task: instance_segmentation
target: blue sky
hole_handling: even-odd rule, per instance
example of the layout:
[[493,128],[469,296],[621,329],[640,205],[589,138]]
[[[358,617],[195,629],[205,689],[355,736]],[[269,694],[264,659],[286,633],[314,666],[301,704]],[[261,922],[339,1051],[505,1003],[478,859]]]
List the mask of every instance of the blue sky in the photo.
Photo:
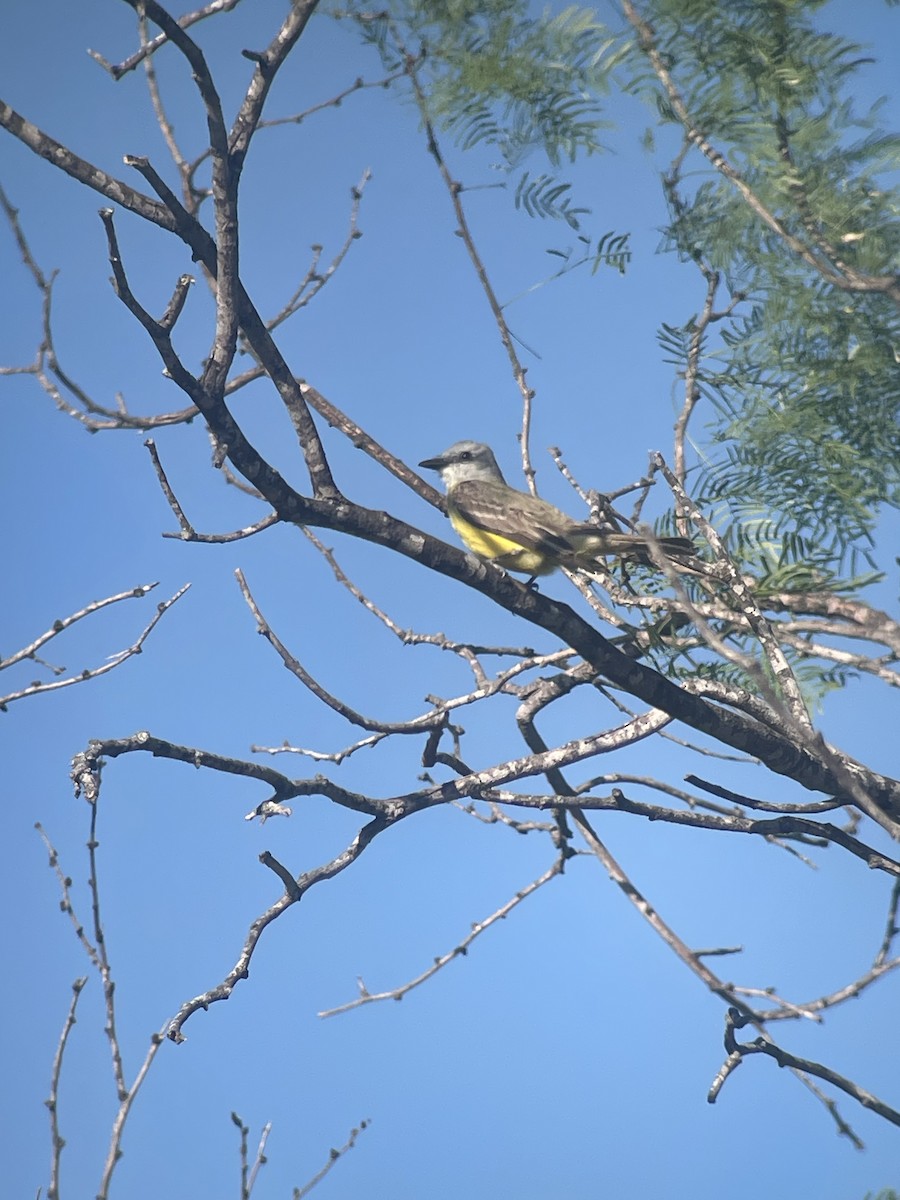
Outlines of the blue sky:
[[[317,1194],[440,1200],[453,1196],[719,1198],[810,1196],[838,1200],[899,1184],[895,1130],[842,1100],[840,1106],[869,1147],[862,1155],[837,1136],[821,1105],[770,1063],[747,1062],[712,1109],[704,1097],[722,1059],[722,1010],[650,931],[591,859],[581,859],[407,999],[321,1021],[317,1012],[353,998],[358,975],[373,992],[411,979],[552,863],[550,844],[446,810],[432,811],[380,837],[353,868],[310,894],[270,930],[233,998],[190,1020],[184,1046],[164,1044],[131,1118],[113,1196],[238,1194],[236,1110],[253,1129],[274,1123],[257,1196],[284,1196],[314,1173],[363,1117],[373,1123]],[[70,794],[68,760],[90,740],[142,730],[234,756],[284,741],[333,752],[358,734],[294,684],[256,630],[232,576],[240,566],[272,626],[322,684],[364,713],[394,721],[421,712],[425,693],[456,694],[470,685],[459,663],[434,649],[404,647],[341,589],[301,534],[284,528],[226,546],[192,546],[159,536],[175,526],[138,433],[86,434],[25,376],[0,380],[4,654],[93,599],[158,579],[158,591],[80,624],[46,654],[75,671],[132,643],[161,598],[192,584],[136,658],[97,682],[12,705],[0,722],[8,811],[0,870],[7,923],[2,1111],[10,1194],[31,1196],[46,1179],[48,1074],[74,979],[89,969],[58,904],[57,885],[33,825],[39,819],[60,852],[81,920],[88,922],[87,806]],[[464,436],[490,441],[513,476],[521,402],[412,110],[374,89],[301,125],[258,135],[242,181],[242,276],[264,312],[275,312],[306,269],[312,242],[333,254],[347,231],[351,187],[371,168],[359,218],[363,236],[313,305],[279,334],[294,369],[411,463]],[[355,835],[359,820],[320,801],[295,802],[291,821],[244,822],[261,788],[134,755],[107,766],[99,822],[99,872],[127,1076],[134,1073],[153,1031],[231,968],[250,922],[280,891],[257,857],[267,848],[297,874],[333,855]],[[558,444],[579,480],[610,491],[642,473],[648,449],[668,448],[679,393],[654,339],[659,322],[677,323],[700,304],[699,280],[656,252],[663,212],[654,163],[635,140],[648,119],[635,100],[611,100],[610,151],[578,169],[596,231],[631,230],[634,259],[627,275],[571,276],[510,309],[537,394],[532,445],[543,495],[573,505],[543,448]],[[616,813],[597,823],[616,857],[689,944],[745,946],[724,973],[800,1001],[836,988],[866,968],[882,936],[887,884],[854,859],[818,852],[814,871],[765,843],[657,827]],[[147,340],[112,294],[98,209],[102,203],[6,137],[0,142],[0,176],[44,270],[56,269],[56,346],[65,369],[103,404],[122,391],[134,411],[164,411],[182,404]],[[85,53],[88,46],[116,61],[134,44],[126,6],[49,1],[8,12],[0,59],[4,98],[61,141],[123,178],[125,153],[166,161],[139,72],[114,86]],[[482,599],[378,548],[327,535],[344,570],[402,626],[482,641],[556,648]],[[94,1195],[115,1107],[99,985],[92,975],[68,1049],[60,1099],[64,1195]],[[819,1025],[775,1029],[794,1051],[830,1063],[897,1105],[898,981],[890,978]],[[470,217],[501,299],[519,294],[547,271],[546,247],[566,244],[566,232],[530,221],[493,189],[469,193]],[[264,515],[209,468],[209,444],[199,424],[155,435],[172,484],[198,530],[232,530]],[[378,71],[375,61],[323,16],[273,90],[268,116],[295,113]],[[824,734],[880,771],[900,771],[882,691],[862,683],[826,702]],[[233,108],[250,73],[239,49],[268,41],[282,7],[267,0],[242,7],[198,32]],[[448,536],[439,515],[326,430],[334,471],[356,500]],[[132,282],[149,308],[162,311],[178,273],[192,268],[181,248],[123,215],[118,228]],[[888,46],[896,45],[896,9],[836,3],[821,16],[883,57],[858,86],[863,101],[893,89],[884,124],[900,124]],[[0,237],[4,300],[0,362],[28,363],[39,337],[39,302],[9,237]],[[383,795],[414,789],[421,769],[414,749],[388,743],[331,771],[344,786]],[[295,484],[305,481],[289,426],[269,391],[257,384],[235,406],[255,440]],[[657,739],[631,748],[603,767],[679,781],[696,758]],[[466,754],[484,766],[521,752],[509,700],[482,729],[470,715]],[[158,69],[181,136],[192,149],[203,129],[189,80],[173,54]],[[198,283],[179,327],[178,347],[195,364],[208,346],[210,304]],[[717,780],[790,799],[790,787],[748,767],[713,767]],[[470,183],[492,181],[483,159],[464,160],[447,146],[454,172]],[[564,737],[597,729],[597,716],[574,706]],[[324,769],[300,759],[274,764],[298,775]],[[895,606],[894,580],[872,599]],[[562,579],[543,587],[569,600]]]

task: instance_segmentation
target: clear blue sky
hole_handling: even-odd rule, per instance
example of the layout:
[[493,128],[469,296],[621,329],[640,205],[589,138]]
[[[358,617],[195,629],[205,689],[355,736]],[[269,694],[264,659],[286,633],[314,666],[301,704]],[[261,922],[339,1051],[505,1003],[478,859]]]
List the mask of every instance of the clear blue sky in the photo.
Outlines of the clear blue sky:
[[[704,1097],[722,1059],[722,1008],[660,943],[591,859],[581,859],[403,1004],[385,1003],[322,1022],[315,1013],[353,998],[357,975],[375,992],[410,979],[551,864],[550,844],[441,809],[405,823],[271,928],[233,999],[191,1019],[184,1046],[164,1045],[129,1124],[114,1194],[132,1198],[238,1195],[236,1109],[254,1130],[274,1122],[258,1197],[290,1195],[364,1117],[374,1123],[316,1195],[544,1200],[610,1197],[848,1200],[899,1182],[896,1130],[840,1101],[869,1150],[857,1154],[803,1087],[765,1062],[746,1063],[712,1109]],[[286,528],[227,546],[187,546],[159,536],[174,526],[138,433],[86,434],[26,377],[0,380],[4,654],[91,600],[159,579],[154,598],[121,605],[75,629],[46,655],[76,671],[132,643],[156,602],[190,580],[192,589],[152,634],[143,654],[99,681],[11,706],[0,718],[7,814],[0,869],[6,917],[2,1109],[8,1194],[29,1197],[46,1181],[49,1068],[75,977],[90,972],[65,917],[33,823],[40,819],[60,851],[82,921],[88,922],[87,807],[70,794],[68,760],[91,739],[140,730],[239,757],[254,743],[338,750],[358,734],[294,684],[256,630],[232,576],[241,567],[270,622],[310,671],[357,710],[391,721],[421,712],[425,693],[455,694],[469,685],[458,663],[435,650],[404,648],[330,580],[328,568],[299,534]],[[350,188],[371,168],[359,222],[364,234],[322,296],[279,337],[293,367],[394,451],[413,463],[463,436],[490,441],[513,473],[521,402],[411,109],[369,90],[301,125],[258,135],[242,182],[243,276],[264,312],[275,312],[306,269],[312,242],[333,253],[346,233]],[[263,789],[173,764],[128,759],[107,766],[100,820],[102,898],[129,1079],[149,1041],[185,1000],[218,982],[236,959],[250,921],[280,894],[257,855],[267,848],[297,874],[339,851],[360,823],[322,801],[295,802],[291,821],[244,822]],[[635,142],[647,115],[621,97],[612,103],[611,150],[578,171],[595,211],[593,232],[631,230],[635,257],[627,275],[573,276],[510,310],[537,394],[532,446],[544,495],[572,505],[543,448],[555,443],[582,482],[610,490],[640,476],[648,449],[669,447],[678,391],[654,339],[659,322],[679,323],[701,302],[697,278],[655,253],[663,211],[653,163]],[[803,1002],[864,971],[881,938],[887,885],[855,860],[820,852],[817,871],[759,841],[687,833],[614,814],[598,823],[613,852],[667,920],[694,946],[743,945],[725,974]],[[58,268],[56,344],[64,368],[103,404],[121,391],[136,412],[182,406],[146,338],[111,293],[97,196],[80,189],[3,135],[0,174],[44,270]],[[124,153],[166,162],[139,71],[115,86],[84,52],[88,46],[117,61],[134,43],[127,6],[34,1],[5,13],[0,93],[34,122],[111,172],[125,177]],[[501,643],[535,642],[537,634],[460,588],[374,547],[328,536],[344,570],[402,626]],[[67,1055],[60,1100],[65,1197],[95,1194],[115,1104],[98,981],[91,976]],[[779,1034],[794,1051],[828,1062],[897,1105],[898,981],[890,978],[860,1002]],[[528,221],[494,190],[470,193],[470,215],[501,299],[522,292],[546,271],[545,247],[566,244],[567,233]],[[269,117],[297,112],[378,71],[376,60],[320,17],[272,94]],[[264,515],[213,473],[200,424],[156,435],[172,483],[198,530],[232,530]],[[825,735],[883,772],[900,772],[883,692],[862,685],[827,701]],[[268,42],[283,6],[263,0],[203,26],[201,37],[232,109],[250,73],[239,49]],[[893,66],[897,10],[847,2],[824,7],[821,21],[876,47],[863,98],[893,89],[884,124],[900,126]],[[39,337],[39,303],[10,238],[0,234],[0,362],[28,363]],[[328,431],[335,473],[356,499],[442,533],[441,517]],[[161,311],[187,259],[181,248],[123,215],[118,226],[132,282],[149,308]],[[331,771],[343,785],[383,796],[415,788],[420,767],[412,749],[385,745]],[[296,484],[305,481],[288,424],[267,389],[256,387],[236,407],[260,446]],[[193,150],[203,124],[183,65],[170,53],[158,65],[179,134]],[[696,759],[654,739],[601,766],[679,781]],[[467,755],[485,766],[521,752],[510,702],[499,702],[489,728],[469,730]],[[209,343],[209,304],[199,283],[178,330],[185,360],[197,364]],[[711,766],[715,778],[752,792],[774,784],[748,768]],[[469,183],[492,181],[482,162],[451,155],[454,172]],[[596,729],[596,716],[574,708],[566,737]],[[306,759],[275,762],[296,775],[320,769]],[[895,604],[893,585],[874,599]]]

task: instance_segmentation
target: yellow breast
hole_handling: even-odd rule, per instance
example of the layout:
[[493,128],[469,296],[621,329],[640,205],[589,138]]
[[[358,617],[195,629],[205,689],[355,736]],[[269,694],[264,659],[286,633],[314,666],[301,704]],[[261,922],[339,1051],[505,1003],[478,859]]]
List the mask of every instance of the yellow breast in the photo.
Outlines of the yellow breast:
[[449,515],[454,528],[467,548],[480,557],[494,562],[506,569],[522,572],[531,575],[543,575],[551,573],[556,567],[554,561],[541,552],[524,547],[504,536],[484,530],[470,523],[456,511],[451,509]]

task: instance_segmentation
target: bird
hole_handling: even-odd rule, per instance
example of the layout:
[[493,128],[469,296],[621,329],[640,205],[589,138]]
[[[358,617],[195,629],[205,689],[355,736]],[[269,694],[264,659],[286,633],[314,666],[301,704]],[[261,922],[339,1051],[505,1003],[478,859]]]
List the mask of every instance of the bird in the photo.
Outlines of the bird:
[[[653,560],[645,536],[604,530],[593,524],[578,522],[547,501],[508,486],[489,445],[469,440],[458,441],[439,455],[421,461],[418,466],[439,472],[446,491],[448,516],[465,546],[473,553],[505,569],[529,575],[528,585],[559,568],[594,570],[603,558],[613,555],[652,564]],[[695,547],[688,538],[662,537],[655,541],[663,555],[676,561],[695,555]]]

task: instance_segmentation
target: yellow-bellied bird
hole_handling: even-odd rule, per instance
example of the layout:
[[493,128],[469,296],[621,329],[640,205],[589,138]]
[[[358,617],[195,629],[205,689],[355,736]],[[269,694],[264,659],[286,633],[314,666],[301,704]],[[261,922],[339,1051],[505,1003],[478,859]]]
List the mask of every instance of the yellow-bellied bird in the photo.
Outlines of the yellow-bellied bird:
[[[547,575],[560,566],[590,570],[604,557],[614,555],[652,564],[646,538],[637,535],[603,530],[594,524],[578,522],[546,501],[508,486],[489,446],[472,441],[459,441],[438,456],[421,461],[419,466],[438,471],[446,488],[448,516],[466,547],[477,555],[504,568],[534,576]],[[676,561],[695,556],[695,546],[686,538],[662,537],[657,540],[661,552]]]

